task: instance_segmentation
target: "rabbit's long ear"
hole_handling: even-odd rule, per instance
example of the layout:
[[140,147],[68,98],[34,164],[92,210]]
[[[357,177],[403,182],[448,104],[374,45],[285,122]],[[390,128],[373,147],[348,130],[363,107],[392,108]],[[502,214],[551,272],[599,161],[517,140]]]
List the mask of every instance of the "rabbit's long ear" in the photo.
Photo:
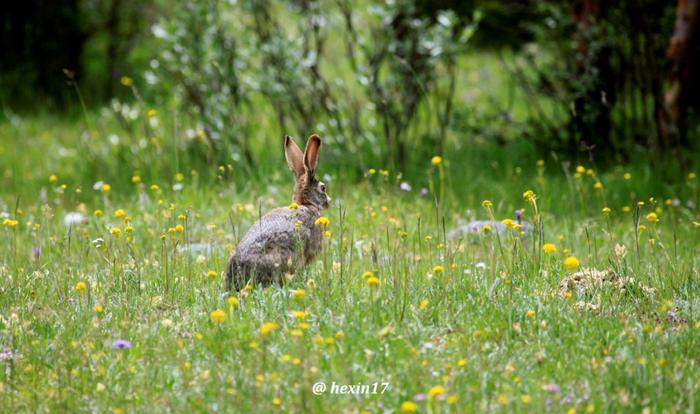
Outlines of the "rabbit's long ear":
[[318,161],[319,147],[320,149],[321,141],[317,134],[312,134],[309,138],[307,142],[304,154],[304,166],[308,175],[313,177],[314,176]]
[[304,163],[304,156],[301,150],[290,135],[285,136],[285,157],[288,165],[290,169],[296,176],[301,176],[305,172]]

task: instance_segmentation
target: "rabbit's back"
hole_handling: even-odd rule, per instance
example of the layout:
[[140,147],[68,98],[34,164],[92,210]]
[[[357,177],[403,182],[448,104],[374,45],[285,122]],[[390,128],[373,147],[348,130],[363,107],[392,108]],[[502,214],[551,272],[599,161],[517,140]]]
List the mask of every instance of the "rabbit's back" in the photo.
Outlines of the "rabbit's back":
[[291,254],[298,237],[295,228],[295,218],[291,209],[285,208],[279,208],[271,211],[254,223],[240,241],[236,251],[235,256],[242,258],[274,251],[288,250]]
[[322,230],[313,224],[320,215],[320,211],[300,205],[297,210],[286,208],[274,209],[254,223],[240,241],[236,250],[229,261],[228,270],[233,278],[238,290],[249,277],[255,277],[257,282],[265,284],[279,279],[280,275],[286,272],[293,273],[296,266],[306,264],[311,261],[320,248],[322,236]]

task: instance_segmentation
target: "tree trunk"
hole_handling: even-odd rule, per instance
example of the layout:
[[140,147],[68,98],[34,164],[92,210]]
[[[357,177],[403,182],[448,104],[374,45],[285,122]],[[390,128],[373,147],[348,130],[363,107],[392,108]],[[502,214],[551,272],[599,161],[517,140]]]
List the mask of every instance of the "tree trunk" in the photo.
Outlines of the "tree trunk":
[[664,98],[664,104],[662,110],[657,114],[663,139],[670,144],[676,143],[687,144],[686,129],[686,118],[688,106],[692,97],[692,91],[698,85],[699,56],[700,52],[697,45],[700,40],[700,0],[678,0],[676,11],[676,18],[674,30],[667,53],[667,58],[670,64],[669,77],[669,83]]

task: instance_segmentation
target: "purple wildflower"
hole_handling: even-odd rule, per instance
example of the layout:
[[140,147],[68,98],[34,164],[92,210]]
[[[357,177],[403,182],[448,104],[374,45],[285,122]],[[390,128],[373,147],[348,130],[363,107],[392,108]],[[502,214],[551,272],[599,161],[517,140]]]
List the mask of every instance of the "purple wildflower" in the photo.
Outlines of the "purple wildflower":
[[424,401],[426,399],[426,395],[422,393],[418,394],[416,394],[413,398],[413,400],[417,402]]
[[127,349],[131,348],[132,344],[129,340],[119,339],[114,341],[113,346],[114,349]]

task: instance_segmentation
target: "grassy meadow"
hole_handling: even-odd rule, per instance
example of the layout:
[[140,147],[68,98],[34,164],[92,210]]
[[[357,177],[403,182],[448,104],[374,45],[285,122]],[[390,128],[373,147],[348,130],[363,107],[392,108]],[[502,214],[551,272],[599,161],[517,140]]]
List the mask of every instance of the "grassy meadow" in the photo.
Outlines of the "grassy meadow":
[[[223,294],[225,263],[241,236],[262,213],[291,202],[292,177],[283,160],[282,137],[274,147],[270,137],[257,143],[260,163],[250,170],[234,162],[222,166],[202,161],[209,145],[203,133],[177,126],[178,114],[167,108],[119,104],[112,108],[71,117],[9,115],[0,126],[0,412],[140,413],[145,412],[466,412],[698,412],[700,337],[698,269],[700,222],[697,176],[666,159],[663,168],[645,158],[602,168],[590,162],[552,155],[540,158],[529,144],[516,140],[504,147],[451,130],[444,153],[413,160],[411,171],[403,174],[363,158],[347,158],[332,142],[322,145],[319,172],[333,200],[320,258],[282,286],[258,287],[231,296]],[[472,220],[493,220],[474,234],[447,235]],[[491,101],[489,82],[476,78],[464,81],[482,85],[471,99]],[[333,385],[368,385],[363,394],[331,394]],[[311,131],[301,131],[295,137],[302,143]],[[516,209],[531,226],[519,224]],[[261,122],[259,135],[273,128]],[[317,396],[320,381],[328,388]]]
[[[252,289],[237,295],[223,296],[224,265],[242,233],[263,213],[290,200],[292,179],[283,162],[281,144],[275,162],[263,167],[271,176],[250,181],[233,166],[190,166],[186,153],[174,147],[110,137],[108,126],[90,137],[76,124],[40,119],[5,123],[0,137],[2,236],[0,247],[0,411],[7,412],[546,412],[697,412],[699,343],[697,183],[693,174],[665,183],[644,163],[597,172],[595,166],[496,153],[505,150],[483,146],[424,160],[409,191],[394,172],[373,166],[358,180],[348,180],[321,155],[320,175],[325,175],[334,204],[325,214],[329,221],[323,253],[311,267],[295,275],[286,285]],[[478,234],[448,239],[445,234],[463,220],[492,218],[515,227],[512,233],[482,227]],[[560,285],[563,279],[582,269],[610,270],[616,276],[596,283]],[[331,384],[381,384],[374,395],[329,395]],[[523,220],[535,224],[535,231],[519,235],[514,209],[523,210]],[[315,395],[311,387],[319,381],[329,385],[325,394]],[[172,171],[157,175],[166,164]]]

